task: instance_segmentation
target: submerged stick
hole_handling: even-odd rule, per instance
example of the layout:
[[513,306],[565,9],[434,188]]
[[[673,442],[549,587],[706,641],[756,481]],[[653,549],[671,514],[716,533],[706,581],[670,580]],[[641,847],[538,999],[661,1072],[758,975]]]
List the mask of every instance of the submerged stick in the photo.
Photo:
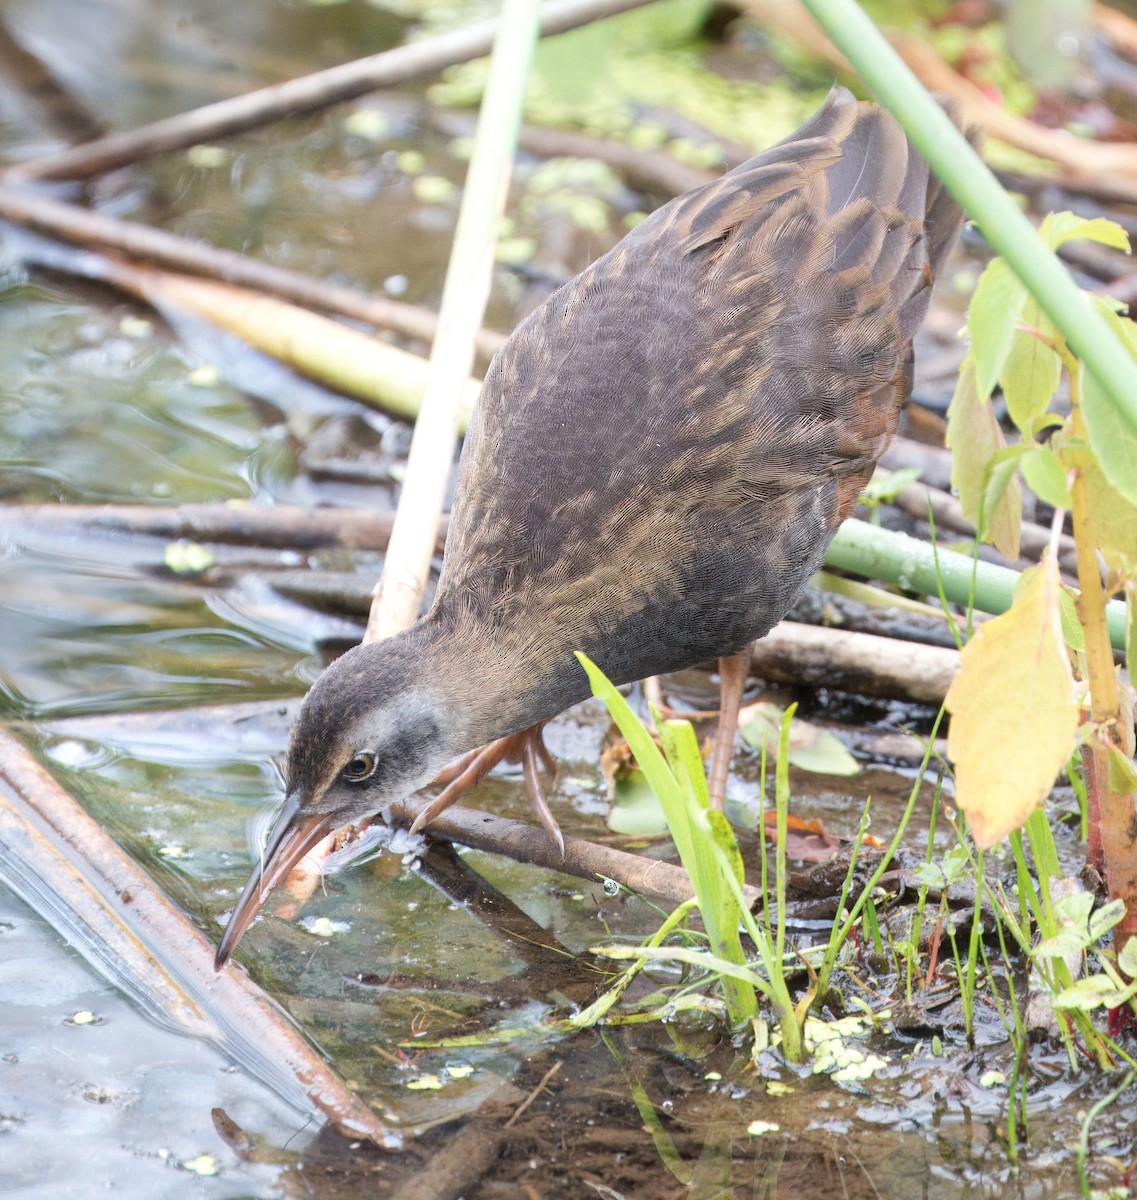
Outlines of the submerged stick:
[[[596,159],[611,167],[633,188],[674,196],[713,181],[722,173],[684,163],[664,150],[647,149],[597,135],[547,126],[523,125],[519,134],[519,147],[525,151],[540,158],[572,157]],[[474,120],[469,113],[447,110],[429,111],[424,121],[429,127],[451,138],[468,137],[474,130]],[[738,165],[728,159],[727,166]]]
[[[160,267],[253,289],[306,307],[347,317],[423,341],[431,341],[437,329],[438,317],[431,310],[383,296],[371,296],[350,287],[329,283],[246,255],[141,224],[121,220],[21,188],[0,184],[0,217],[34,232],[84,247],[117,251]],[[490,359],[504,343],[506,334],[483,328],[477,334],[478,354]],[[53,269],[69,269],[54,256],[48,264]],[[86,274],[83,263],[76,263],[75,273]],[[24,257],[36,262],[34,249]]]
[[[146,536],[170,540],[186,539],[207,543],[237,544],[277,549],[305,550],[332,547],[379,551],[386,547],[393,521],[393,513],[341,508],[307,508],[300,506],[221,502],[208,502],[177,505],[50,505],[5,506],[3,511],[4,539],[22,546],[37,536],[62,535]],[[445,537],[445,520],[437,531],[436,546],[440,549]]]
[[[129,132],[118,133],[54,155],[21,163],[8,169],[9,178],[27,180],[81,180],[158,155],[257,128],[285,117],[303,115],[418,77],[435,74],[445,68],[485,56],[490,51],[499,23],[495,18],[452,31],[158,121]],[[541,11],[541,32],[547,37],[646,4],[648,0],[552,0]]]
[[[419,356],[316,313],[249,289],[108,258],[86,262],[87,274],[113,285],[149,303],[175,328],[180,316],[202,319],[242,339],[257,349],[317,383],[408,421],[418,414],[427,379],[427,361]],[[467,376],[455,389],[463,429],[481,388],[478,381]]]
[[208,1041],[300,1111],[319,1110],[344,1131],[392,1148],[401,1141],[306,1041],[280,1008],[239,969],[218,976],[213,969],[214,948],[128,855],[94,821],[13,736],[0,729],[0,876],[75,947],[94,968],[138,1002],[147,1014],[174,1031]]
[[[425,832],[472,848],[506,856],[522,862],[594,882],[608,878],[632,891],[679,903],[692,899],[694,894],[688,875],[682,867],[574,837],[565,837],[563,855],[543,828],[521,821],[499,817],[487,812],[455,805],[434,818]],[[411,797],[390,806],[383,815],[393,823],[410,825],[429,799]],[[747,886],[744,890],[748,904],[756,904],[760,897],[758,889]]]

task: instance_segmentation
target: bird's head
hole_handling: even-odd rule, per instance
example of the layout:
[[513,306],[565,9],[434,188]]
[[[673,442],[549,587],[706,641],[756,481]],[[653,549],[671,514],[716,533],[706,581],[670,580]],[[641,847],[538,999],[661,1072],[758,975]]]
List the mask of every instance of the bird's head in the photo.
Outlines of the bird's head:
[[432,682],[419,682],[421,657],[395,640],[356,647],[329,666],[309,692],[294,724],[289,742],[285,800],[261,857],[233,911],[216,956],[215,967],[222,968],[271,891],[328,833],[380,811],[385,805],[404,798],[433,779],[453,754],[442,698]]

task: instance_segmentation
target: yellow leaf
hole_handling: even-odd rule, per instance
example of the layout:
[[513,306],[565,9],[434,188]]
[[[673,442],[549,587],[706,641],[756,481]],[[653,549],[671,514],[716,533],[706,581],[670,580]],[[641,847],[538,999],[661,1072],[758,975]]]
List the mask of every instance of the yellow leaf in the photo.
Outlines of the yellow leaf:
[[1114,488],[1096,458],[1089,455],[1080,467],[1085,480],[1091,526],[1096,545],[1107,565],[1127,573],[1137,566],[1137,507]]
[[1073,678],[1062,639],[1059,618],[1059,584],[1056,567],[1049,561],[1035,573],[1007,613],[980,626],[962,653],[961,667],[944,701],[952,716],[947,751],[955,767],[957,805],[966,812],[977,845],[984,849],[1023,824],[1034,808],[1044,800],[1074,749],[1079,717]]

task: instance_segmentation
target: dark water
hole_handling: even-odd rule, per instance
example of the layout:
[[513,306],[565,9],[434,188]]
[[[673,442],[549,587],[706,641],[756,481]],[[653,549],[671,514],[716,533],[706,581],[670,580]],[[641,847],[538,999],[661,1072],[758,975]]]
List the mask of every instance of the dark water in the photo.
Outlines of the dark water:
[[[882,1065],[858,1083],[791,1070],[722,1039],[716,1021],[694,1010],[661,1024],[565,1038],[543,1031],[540,1021],[592,992],[591,967],[573,959],[614,932],[627,941],[648,936],[661,918],[647,902],[482,854],[464,860],[519,909],[511,941],[389,852],[327,879],[295,924],[269,915],[245,938],[241,958],[368,1099],[418,1137],[392,1158],[340,1143],[212,1049],[154,1026],[13,893],[0,887],[0,1193],[31,1199],[383,1195],[410,1178],[406,1195],[435,1195],[421,1174],[448,1156],[490,1164],[470,1174],[470,1196],[1067,1196],[1077,1194],[1073,1148],[1087,1108],[1110,1089],[1042,1046],[1032,1055],[1030,1139],[1016,1176],[1005,1149],[1006,1086],[987,1075],[1010,1064],[997,1044],[976,1055],[949,1033],[941,1055],[927,1038],[864,1037]],[[358,635],[348,623],[285,604],[266,586],[263,570],[308,564],[301,555],[229,550],[212,587],[177,578],[164,568],[162,542],[21,533],[14,506],[0,524],[0,712],[21,728],[55,774],[213,937],[248,873],[251,828],[276,798],[285,727],[277,712],[317,675],[317,640]],[[23,265],[27,243],[7,230],[0,239],[0,494],[7,504],[235,500],[389,504],[406,438],[389,422],[295,380],[202,327],[167,328],[155,315],[108,291]],[[175,155],[97,184],[97,203],[118,215],[144,219],[325,277],[436,304],[456,208],[415,198],[414,173],[462,178],[447,142],[416,125],[417,90],[378,98],[387,132],[378,143],[345,128],[342,111],[237,139],[213,156]],[[98,121],[121,128],[382,47],[400,38],[404,20],[369,5],[8,1],[0,9],[16,39],[38,53]],[[554,799],[566,833],[604,838],[605,793],[597,762],[608,721],[592,705],[554,723],[549,742],[562,763]],[[517,203],[515,233],[534,236],[552,278],[606,246],[643,197],[609,192],[611,231],[591,233]],[[795,778],[798,805],[839,833],[853,830],[864,794],[877,797],[876,829],[888,828],[909,781],[881,770],[826,789]],[[1131,1104],[1121,1101],[1095,1123],[1091,1158],[1094,1186],[1119,1185],[1133,1148]],[[19,158],[59,144],[34,106],[10,91],[0,105],[6,147]],[[506,329],[531,300],[531,276],[500,272],[490,320]],[[520,780],[508,772],[488,782],[477,803],[512,816],[526,814]],[[316,434],[350,457],[365,447],[368,458],[347,475],[313,469]],[[319,560],[373,578],[375,560],[328,555]],[[474,1034],[473,1044],[426,1050],[425,1039]],[[754,795],[752,761],[733,785],[740,801]],[[246,1133],[248,1147],[235,1142],[214,1109]],[[253,705],[258,716],[236,723],[231,704]],[[527,1096],[536,1098],[508,1130],[503,1121]]]

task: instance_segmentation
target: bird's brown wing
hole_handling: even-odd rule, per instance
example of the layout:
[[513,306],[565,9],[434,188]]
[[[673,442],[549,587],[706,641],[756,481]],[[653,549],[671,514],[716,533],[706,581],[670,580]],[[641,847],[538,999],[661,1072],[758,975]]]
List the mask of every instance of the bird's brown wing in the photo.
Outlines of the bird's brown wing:
[[911,383],[911,339],[925,313],[933,275],[963,219],[889,115],[836,89],[817,116],[795,135],[716,182],[663,206],[599,261],[559,291],[518,329],[491,367],[468,438],[437,604],[498,632],[508,653],[532,662],[534,673],[552,678],[570,649],[586,649],[616,678],[628,680],[733,651],[779,620],[816,564],[891,436]]

